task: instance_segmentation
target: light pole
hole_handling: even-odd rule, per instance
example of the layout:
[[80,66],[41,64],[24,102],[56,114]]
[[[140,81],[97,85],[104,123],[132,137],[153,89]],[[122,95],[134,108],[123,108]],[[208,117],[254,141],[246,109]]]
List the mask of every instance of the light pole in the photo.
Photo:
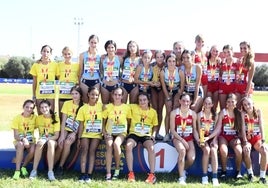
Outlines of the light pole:
[[78,30],[77,37],[77,61],[79,61],[79,57],[80,45],[80,28],[83,24],[83,18],[79,17],[75,17],[74,20],[74,25],[77,25],[77,32]]

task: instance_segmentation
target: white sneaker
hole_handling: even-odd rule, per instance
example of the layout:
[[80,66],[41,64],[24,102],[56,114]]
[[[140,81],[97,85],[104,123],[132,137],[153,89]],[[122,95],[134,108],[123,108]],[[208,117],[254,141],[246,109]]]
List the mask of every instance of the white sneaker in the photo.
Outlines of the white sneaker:
[[54,172],[52,171],[48,171],[48,179],[51,181],[55,181],[56,179],[54,175]]
[[164,142],[169,142],[170,140],[170,134],[166,134],[163,139]]
[[203,176],[202,179],[202,184],[206,185],[209,184],[208,180],[208,176]]
[[32,170],[30,174],[29,179],[33,180],[34,179],[37,177],[37,171],[36,170]]
[[220,185],[218,179],[219,178],[212,178],[212,182],[213,186],[219,186]]
[[182,185],[186,185],[185,178],[184,177],[180,177],[178,180],[179,184]]

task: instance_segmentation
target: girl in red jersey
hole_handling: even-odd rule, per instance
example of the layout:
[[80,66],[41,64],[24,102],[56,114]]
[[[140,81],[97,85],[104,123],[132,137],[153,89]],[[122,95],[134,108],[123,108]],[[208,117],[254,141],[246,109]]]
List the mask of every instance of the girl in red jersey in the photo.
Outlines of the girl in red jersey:
[[207,72],[208,80],[208,87],[207,96],[212,98],[213,104],[214,104],[213,108],[215,112],[216,110],[218,105],[219,95],[219,86],[220,70],[220,66],[221,60],[219,57],[219,53],[218,49],[216,45],[213,45],[210,50],[208,56]]
[[237,81],[236,86],[236,94],[238,98],[238,101],[240,101],[240,99],[246,96],[250,96],[252,93],[252,82],[255,70],[254,59],[254,54],[252,51],[249,43],[245,41],[244,41],[240,43],[240,51],[243,56],[237,64],[237,68],[236,81]]
[[268,149],[264,139],[265,138],[263,125],[262,120],[262,115],[260,110],[255,108],[253,104],[253,102],[251,98],[246,97],[241,100],[242,110],[242,117],[244,117],[245,123],[245,127],[246,139],[248,143],[249,141],[250,146],[248,149],[243,151],[245,153],[249,153],[245,155],[250,157],[245,158],[246,168],[247,166],[248,172],[248,180],[252,180],[253,176],[252,165],[250,156],[251,148],[252,147],[257,151],[259,152],[261,157],[260,160],[260,176],[259,183],[267,184],[266,177],[266,171],[268,160]]
[[237,63],[237,59],[233,57],[233,49],[230,45],[226,45],[223,47],[223,51],[225,59],[223,61],[220,67],[221,72],[220,73],[220,77],[221,77],[219,85],[219,94],[220,108],[221,110],[226,107],[226,96],[231,93],[235,93],[236,89],[236,84],[235,79],[236,75]]
[[219,184],[217,176],[218,164],[218,137],[216,136],[205,142],[204,137],[208,137],[213,131],[215,128],[217,117],[213,107],[212,97],[206,97],[203,103],[203,109],[202,111],[198,113],[197,121],[199,136],[200,141],[199,144],[203,152],[202,159],[202,165],[203,171],[202,184],[208,184],[208,175],[207,173],[208,169],[209,159],[211,156],[212,172],[212,180],[213,186],[218,186]]
[[201,65],[202,69],[202,72],[201,83],[203,89],[204,95],[205,98],[207,95],[208,80],[207,69],[207,61],[206,52],[203,51],[204,43],[204,37],[200,34],[195,37],[195,46],[196,44],[195,51],[194,62]]
[[[219,143],[219,152],[221,160],[222,171],[220,177],[224,179],[226,178],[227,161],[228,151],[228,146],[229,146],[234,150],[236,167],[236,179],[238,179],[242,178],[240,171],[242,162],[242,150],[241,141],[239,137],[240,134],[244,132],[243,119],[241,113],[236,107],[237,100],[235,94],[232,93],[227,95],[226,108],[222,109],[219,115],[215,130],[204,140],[210,140],[210,139],[215,137],[215,136],[219,135],[218,139]],[[241,135],[242,139],[245,136]]]
[[[191,99],[190,101],[190,96],[187,94],[183,93],[180,97],[179,104],[180,102],[180,107],[172,111],[170,115],[170,129],[173,136],[173,142],[174,146],[179,154],[178,161],[179,183],[183,185],[187,184],[186,183],[186,173],[184,169],[186,169],[190,167],[193,163],[195,159],[196,154],[194,144],[194,137],[198,143],[199,142],[199,138],[196,129],[196,124],[197,116],[195,112],[190,109]],[[185,162],[185,158],[186,156],[186,160]]]

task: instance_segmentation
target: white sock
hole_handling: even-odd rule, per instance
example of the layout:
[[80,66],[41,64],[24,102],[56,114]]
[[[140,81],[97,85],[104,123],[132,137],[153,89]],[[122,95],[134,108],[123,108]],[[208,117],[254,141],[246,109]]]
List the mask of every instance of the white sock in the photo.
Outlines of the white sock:
[[249,168],[248,170],[247,168],[248,174],[252,174],[253,176],[253,172],[252,168]]
[[260,178],[265,178],[266,175],[266,171],[264,171],[260,170]]

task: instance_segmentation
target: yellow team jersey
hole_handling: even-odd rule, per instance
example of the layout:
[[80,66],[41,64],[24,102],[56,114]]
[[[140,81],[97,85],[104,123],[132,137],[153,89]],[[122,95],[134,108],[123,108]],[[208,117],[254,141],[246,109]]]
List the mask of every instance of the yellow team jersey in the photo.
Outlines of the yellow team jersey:
[[97,103],[95,106],[91,106],[87,104],[84,104],[79,110],[76,119],[77,120],[81,122],[83,122],[83,132],[81,136],[81,138],[97,138],[101,139],[102,137],[103,119],[102,109],[102,105],[101,103]]
[[67,115],[67,118],[65,122],[65,130],[73,132],[77,132],[79,126],[79,122],[80,121],[76,120],[76,113],[79,106],[73,103],[73,100],[67,100],[69,101],[65,101],[62,107],[61,112],[62,113]]
[[60,130],[60,121],[57,115],[56,118],[57,123],[52,124],[52,120],[51,118],[47,118],[42,115],[39,115],[36,119],[36,124],[39,130],[39,138],[43,139],[51,137],[56,133],[54,132],[59,132]]
[[153,127],[158,125],[157,113],[156,112],[153,108],[149,108],[148,110],[143,110],[136,104],[130,104],[132,116],[131,120],[131,124],[129,132],[129,134],[134,134],[138,136],[151,136]]
[[56,89],[55,86],[55,80],[56,76],[59,76],[59,71],[57,63],[53,62],[49,62],[49,63],[45,65],[41,63],[35,62],[31,68],[30,73],[31,75],[36,77],[37,81],[37,84],[35,94],[37,99],[54,99],[56,95],[55,94]]
[[129,105],[125,104],[121,104],[120,106],[115,106],[115,105],[110,103],[106,105],[106,108],[103,113],[103,118],[106,119],[107,119],[106,126],[106,130],[108,134],[115,135],[121,134],[125,136],[127,135],[127,119],[131,119],[131,113]]
[[73,97],[70,95],[70,91],[72,87],[78,83],[79,68],[79,64],[76,62],[71,62],[71,64],[66,64],[65,62],[61,62],[58,64],[59,68],[59,74],[60,72],[59,79],[59,98],[62,99],[70,99]]
[[[12,122],[11,128],[14,129],[18,130],[19,136],[21,138],[28,138],[26,139],[30,142],[28,143],[33,143],[35,142],[34,133],[35,128],[37,128],[36,125],[36,118],[37,116],[33,114],[29,117],[25,117],[21,114],[15,117]],[[14,141],[14,145],[16,142],[17,141]]]

